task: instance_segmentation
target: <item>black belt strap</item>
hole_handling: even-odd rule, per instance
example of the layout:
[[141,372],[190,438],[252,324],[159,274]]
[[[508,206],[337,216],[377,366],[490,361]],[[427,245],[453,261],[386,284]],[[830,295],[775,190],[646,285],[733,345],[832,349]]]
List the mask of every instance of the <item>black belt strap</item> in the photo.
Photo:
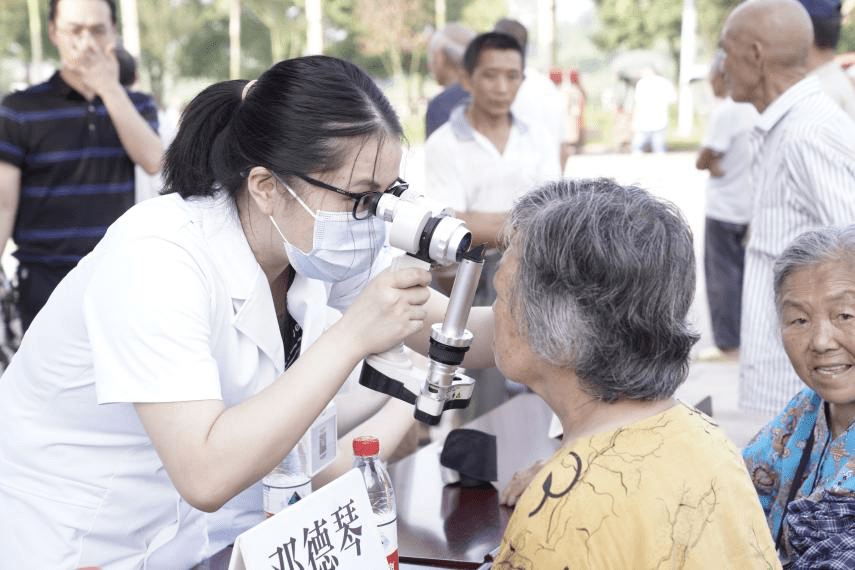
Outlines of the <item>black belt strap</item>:
[[783,534],[783,531],[786,520],[787,510],[788,506],[795,496],[803,482],[804,473],[810,458],[815,438],[814,434],[816,425],[811,428],[810,434],[807,440],[798,465],[793,482],[790,487],[787,499],[783,507],[782,517],[776,539],[776,549],[780,551]]

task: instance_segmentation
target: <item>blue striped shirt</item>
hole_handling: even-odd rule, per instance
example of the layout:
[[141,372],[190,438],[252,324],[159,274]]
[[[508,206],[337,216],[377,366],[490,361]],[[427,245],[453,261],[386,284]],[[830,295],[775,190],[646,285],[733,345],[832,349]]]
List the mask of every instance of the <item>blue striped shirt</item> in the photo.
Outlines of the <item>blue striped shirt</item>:
[[775,260],[794,238],[808,230],[826,226],[841,226],[855,223],[855,122],[822,91],[816,78],[812,74],[789,88],[762,113],[753,133],[754,161],[750,172],[754,196],[749,242],[747,246],[742,302],[739,406],[743,408],[769,414],[778,412],[804,385],[796,374],[783,348],[773,293],[772,271]]
[[[17,248],[15,255],[22,262],[55,265],[73,265],[94,248],[110,224],[135,203],[134,165],[123,147],[105,106],[99,97],[88,102],[56,73],[46,82],[6,96],[0,105],[0,160],[13,164],[21,170],[21,191],[13,235]],[[157,133],[157,106],[151,97],[143,93],[127,92],[136,109]]]

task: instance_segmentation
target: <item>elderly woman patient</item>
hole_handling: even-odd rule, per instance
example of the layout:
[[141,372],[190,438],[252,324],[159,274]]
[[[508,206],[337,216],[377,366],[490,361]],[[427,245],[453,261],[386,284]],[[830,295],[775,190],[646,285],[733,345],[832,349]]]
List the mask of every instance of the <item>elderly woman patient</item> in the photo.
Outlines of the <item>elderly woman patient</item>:
[[495,278],[495,352],[497,365],[507,377],[525,384],[546,401],[561,421],[564,432],[562,447],[542,467],[520,497],[508,525],[494,569],[574,569],[727,568],[781,568],[760,505],[739,452],[707,416],[673,399],[674,392],[687,376],[690,349],[698,337],[685,323],[695,288],[695,269],[691,231],[676,209],[636,187],[622,187],[610,180],[565,180],[540,187],[519,200],[509,216],[501,266]]
[[852,426],[855,415],[855,243],[855,226],[812,231],[799,236],[779,257],[774,268],[774,291],[783,345],[797,374],[807,387],[794,397],[777,418],[764,427],[746,447],[743,454],[786,568],[855,568],[855,430]]

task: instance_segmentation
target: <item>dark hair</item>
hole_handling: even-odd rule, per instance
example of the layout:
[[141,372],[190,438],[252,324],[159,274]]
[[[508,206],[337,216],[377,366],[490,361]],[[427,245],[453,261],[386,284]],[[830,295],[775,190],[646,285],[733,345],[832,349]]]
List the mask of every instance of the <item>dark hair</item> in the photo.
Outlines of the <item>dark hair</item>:
[[479,62],[481,53],[486,50],[514,50],[520,53],[523,60],[523,68],[524,66],[524,55],[523,50],[518,41],[512,36],[504,33],[496,32],[488,32],[476,36],[467,46],[463,58],[463,64],[464,68],[469,75],[473,74]]
[[129,87],[136,81],[137,75],[137,66],[136,59],[122,45],[117,44],[115,48],[115,53],[119,66],[119,82],[122,86]]
[[167,151],[164,164],[164,193],[177,192],[183,197],[214,194],[215,187],[224,187],[231,195],[241,188],[247,171],[254,166],[262,166],[283,177],[335,170],[344,163],[339,144],[341,139],[371,135],[403,137],[403,129],[390,103],[380,89],[362,69],[348,61],[326,56],[307,56],[279,62],[263,74],[242,99],[247,80],[231,80],[215,84],[205,89],[193,99],[183,113],[177,135]]
[[690,349],[700,336],[685,321],[695,290],[695,262],[691,230],[676,207],[635,186],[622,186],[609,179],[565,179],[540,186],[519,199],[511,211],[505,230],[505,241],[512,239],[519,259],[517,279],[513,279],[509,306],[520,322],[535,353],[551,365],[575,370],[583,390],[591,396],[607,403],[623,399],[647,401],[670,398],[688,374]]
[[[60,0],[50,0],[49,7],[49,22],[54,22],[55,20],[58,5]],[[117,23],[116,6],[115,0],[104,0],[108,5],[110,9],[111,20],[114,25]]]
[[840,38],[841,33],[842,17],[824,18],[821,19],[811,16],[814,33],[814,43],[816,47],[823,49],[836,49]]

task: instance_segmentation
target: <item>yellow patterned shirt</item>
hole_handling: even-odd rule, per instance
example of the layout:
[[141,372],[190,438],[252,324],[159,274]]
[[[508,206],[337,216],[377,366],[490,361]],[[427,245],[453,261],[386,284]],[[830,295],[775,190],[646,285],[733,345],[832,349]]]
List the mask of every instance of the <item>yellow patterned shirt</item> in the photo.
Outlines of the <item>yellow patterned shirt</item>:
[[708,417],[680,403],[666,411],[618,429],[582,438],[559,450],[533,480],[519,500],[505,532],[494,570],[659,569],[772,569],[781,567],[756,493],[737,449]]

